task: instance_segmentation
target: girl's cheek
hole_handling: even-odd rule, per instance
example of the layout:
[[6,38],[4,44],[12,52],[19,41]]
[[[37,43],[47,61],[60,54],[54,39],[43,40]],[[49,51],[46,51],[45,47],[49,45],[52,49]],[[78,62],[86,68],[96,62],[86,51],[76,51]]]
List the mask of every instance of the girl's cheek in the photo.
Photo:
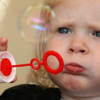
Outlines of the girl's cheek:
[[52,55],[47,58],[47,62],[50,68],[53,69],[57,69],[59,66],[59,62],[57,58],[54,56]]

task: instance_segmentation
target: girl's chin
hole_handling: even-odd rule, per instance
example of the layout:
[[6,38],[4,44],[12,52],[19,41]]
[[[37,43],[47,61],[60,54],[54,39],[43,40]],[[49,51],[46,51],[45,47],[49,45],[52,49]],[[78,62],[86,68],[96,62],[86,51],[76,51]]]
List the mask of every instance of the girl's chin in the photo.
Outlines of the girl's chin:
[[70,78],[70,76],[68,77],[68,76],[62,81],[62,85],[60,86],[63,86],[63,90],[68,91],[81,93],[79,92],[84,91],[82,92],[87,91],[90,87],[89,88],[90,84],[89,86],[89,81],[87,81],[87,80],[83,78],[83,80],[80,76],[79,78],[77,77],[72,76],[74,77],[71,76]]
[[[100,90],[99,92],[96,90],[94,89],[93,91],[93,88],[88,86],[80,85],[80,87],[77,83],[77,85],[68,85],[65,87],[62,88],[64,89],[61,89],[62,94],[66,94],[67,95],[68,94],[72,96],[81,97],[85,97],[83,98],[88,97],[90,97],[93,96],[91,97],[96,96],[100,95],[100,94],[97,93],[100,93]],[[86,100],[88,99],[83,99]],[[78,100],[80,100],[79,98]],[[93,100],[95,100],[94,98]],[[98,100],[99,100],[99,99],[98,98]]]

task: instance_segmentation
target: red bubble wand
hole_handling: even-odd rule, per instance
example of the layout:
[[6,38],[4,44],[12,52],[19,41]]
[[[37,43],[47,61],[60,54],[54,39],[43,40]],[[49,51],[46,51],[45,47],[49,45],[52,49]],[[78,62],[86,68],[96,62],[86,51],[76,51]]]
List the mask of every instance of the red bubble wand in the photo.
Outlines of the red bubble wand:
[[[40,62],[38,59],[34,58],[29,62],[31,63],[25,64],[12,65],[9,59],[7,58],[3,58],[1,62],[1,71],[5,76],[9,76],[11,74],[13,66],[14,67],[21,67],[30,66],[34,69],[36,70],[40,69],[41,65],[44,65],[45,69],[50,73],[53,74],[57,75],[56,74],[60,73],[63,69],[64,63],[62,58],[57,52],[53,51],[48,51],[44,54],[43,58],[43,62]],[[56,57],[58,59],[59,63],[59,67],[56,69],[51,69],[48,64],[47,62],[47,58],[51,55],[52,55]],[[37,67],[33,65],[33,63],[35,60],[38,64],[38,66]]]

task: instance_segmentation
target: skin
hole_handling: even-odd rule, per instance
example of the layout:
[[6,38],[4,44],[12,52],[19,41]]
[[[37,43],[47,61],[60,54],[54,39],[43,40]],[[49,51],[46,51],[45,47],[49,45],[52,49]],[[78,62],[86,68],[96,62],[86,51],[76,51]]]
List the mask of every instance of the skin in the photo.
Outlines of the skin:
[[[62,72],[56,75],[51,75],[53,74],[48,73],[51,79],[60,89],[61,93],[61,97],[65,100],[100,100],[100,36],[97,34],[100,34],[100,9],[99,11],[100,5],[100,0],[62,0],[62,3],[58,4],[55,8],[54,6],[54,10],[57,16],[57,25],[54,37],[47,42],[46,47],[46,51],[53,50],[59,53],[62,57],[65,65],[71,62],[75,62],[81,65],[82,65],[85,70],[78,75],[69,74],[65,69],[65,67],[64,67]],[[52,67],[54,66],[58,66],[59,63],[57,61],[54,57],[50,57],[48,60],[48,64]],[[58,30],[61,29],[61,30],[65,29],[64,33]],[[53,26],[52,22],[51,23]]]
[[[8,39],[4,37],[1,37],[0,40],[0,52],[6,51],[8,46]],[[10,83],[12,83],[16,81],[17,80],[17,76],[15,76],[14,80]]]

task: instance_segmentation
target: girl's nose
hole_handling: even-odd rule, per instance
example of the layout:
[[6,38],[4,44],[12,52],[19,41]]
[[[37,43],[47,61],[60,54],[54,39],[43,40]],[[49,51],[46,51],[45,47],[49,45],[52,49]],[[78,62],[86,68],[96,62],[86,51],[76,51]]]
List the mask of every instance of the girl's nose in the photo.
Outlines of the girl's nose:
[[76,41],[72,41],[68,48],[68,53],[78,53],[87,54],[89,51],[87,47],[84,42],[83,42],[80,40],[74,40]]

